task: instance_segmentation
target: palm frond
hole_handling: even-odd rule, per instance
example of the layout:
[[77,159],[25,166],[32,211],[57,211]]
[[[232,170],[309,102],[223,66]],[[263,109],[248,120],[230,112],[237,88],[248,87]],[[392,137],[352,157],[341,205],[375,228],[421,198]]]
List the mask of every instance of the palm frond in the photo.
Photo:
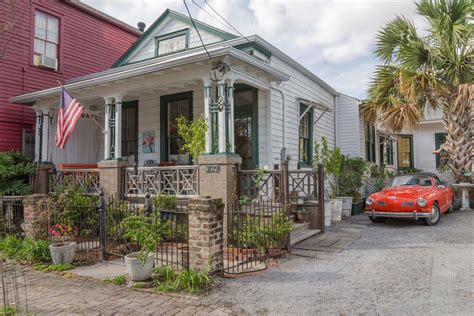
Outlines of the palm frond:
[[392,132],[396,133],[400,132],[404,128],[413,129],[417,127],[422,116],[422,112],[417,104],[404,104],[399,106],[394,107],[384,112],[381,117],[381,126],[385,129]]

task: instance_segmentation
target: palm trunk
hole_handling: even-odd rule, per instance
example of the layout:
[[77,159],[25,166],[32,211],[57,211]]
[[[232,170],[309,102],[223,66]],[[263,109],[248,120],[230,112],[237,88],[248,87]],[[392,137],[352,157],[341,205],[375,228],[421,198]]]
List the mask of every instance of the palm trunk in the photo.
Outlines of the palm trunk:
[[474,141],[472,136],[473,128],[471,120],[474,104],[474,85],[463,84],[459,86],[458,90],[443,108],[443,123],[447,132],[446,141],[444,148],[447,152],[449,157],[448,164],[454,175],[456,182],[465,181],[465,174],[471,172],[473,164],[473,157]]

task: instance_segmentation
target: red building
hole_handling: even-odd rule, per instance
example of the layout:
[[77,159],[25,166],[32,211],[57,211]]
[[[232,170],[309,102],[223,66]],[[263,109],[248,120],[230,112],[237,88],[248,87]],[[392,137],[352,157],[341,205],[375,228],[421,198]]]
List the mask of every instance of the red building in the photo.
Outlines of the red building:
[[35,115],[30,106],[13,105],[8,102],[9,97],[58,85],[57,80],[63,80],[107,69],[130,47],[141,34],[139,30],[78,1],[64,0],[1,0],[0,5],[0,151],[19,150],[30,156],[34,155]]

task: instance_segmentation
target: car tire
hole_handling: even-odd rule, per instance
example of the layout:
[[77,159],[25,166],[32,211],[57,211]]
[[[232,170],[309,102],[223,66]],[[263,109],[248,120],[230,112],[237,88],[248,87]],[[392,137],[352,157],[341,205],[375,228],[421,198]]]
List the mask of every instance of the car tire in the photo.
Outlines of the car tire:
[[374,223],[385,223],[387,219],[388,218],[382,217],[373,217],[369,216],[369,219]]
[[453,212],[454,208],[454,200],[452,200],[450,205],[448,209],[445,213],[449,213]]
[[434,216],[430,218],[423,218],[422,221],[425,225],[430,226],[434,226],[438,224],[440,220],[441,214],[439,207],[437,203],[434,203],[432,208],[433,214]]

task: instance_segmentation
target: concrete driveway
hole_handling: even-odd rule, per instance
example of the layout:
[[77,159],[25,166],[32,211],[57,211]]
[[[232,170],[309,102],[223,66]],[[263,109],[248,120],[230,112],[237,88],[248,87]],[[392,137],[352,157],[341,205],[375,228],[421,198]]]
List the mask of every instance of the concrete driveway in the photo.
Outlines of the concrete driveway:
[[474,211],[456,212],[442,216],[441,222],[436,227],[428,227],[416,222],[396,220],[389,220],[383,224],[373,224],[363,215],[351,218],[350,222],[337,225],[328,232],[333,235],[341,234],[348,238],[353,238],[352,242],[345,242],[347,249],[340,251],[297,251],[305,257],[293,255],[281,262],[279,266],[257,276],[234,279],[225,279],[221,288],[215,290],[206,300],[225,303],[244,313],[255,314],[295,315],[334,314],[347,315],[363,313],[367,314],[398,315],[402,314],[419,315],[472,315],[474,308]]

